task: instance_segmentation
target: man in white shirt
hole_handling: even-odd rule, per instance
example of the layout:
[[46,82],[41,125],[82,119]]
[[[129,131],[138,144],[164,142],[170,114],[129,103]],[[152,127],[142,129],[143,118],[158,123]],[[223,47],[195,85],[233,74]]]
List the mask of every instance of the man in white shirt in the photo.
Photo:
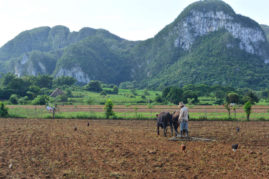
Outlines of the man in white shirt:
[[187,138],[188,136],[188,108],[183,104],[185,103],[181,102],[179,104],[180,112],[179,116],[178,121],[180,124],[180,133],[181,137],[183,136],[183,132],[186,132]]

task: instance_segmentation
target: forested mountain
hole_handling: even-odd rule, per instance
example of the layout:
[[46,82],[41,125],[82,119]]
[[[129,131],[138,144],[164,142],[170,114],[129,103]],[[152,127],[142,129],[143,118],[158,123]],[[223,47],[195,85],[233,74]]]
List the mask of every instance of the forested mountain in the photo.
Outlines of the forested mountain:
[[0,50],[0,54],[1,72],[13,72],[19,76],[26,75],[51,74],[55,76],[72,76],[80,82],[86,83],[93,79],[99,80],[110,83],[119,83],[119,82],[131,80],[129,73],[129,62],[126,62],[126,49],[132,48],[136,43],[122,39],[112,34],[105,30],[101,29],[84,28],[77,32],[70,32],[68,28],[63,26],[56,26],[52,28],[46,27],[42,27],[23,32],[3,46]]
[[63,26],[50,27],[42,27],[23,32],[3,46],[0,50],[0,71],[4,73],[10,71],[20,76],[27,75],[50,74],[54,76],[72,76],[80,82],[86,83],[92,80],[99,80],[109,83],[117,84],[127,81],[133,81],[137,87],[162,88],[169,85],[182,86],[186,84],[195,84],[202,83],[210,85],[216,84],[237,87],[264,88],[269,86],[269,61],[268,26],[261,26],[249,18],[236,14],[230,6],[221,0],[205,0],[196,2],[188,6],[172,23],[168,25],[153,38],[143,41],[128,41],[101,29],[84,28],[77,32],[70,32],[68,28]]

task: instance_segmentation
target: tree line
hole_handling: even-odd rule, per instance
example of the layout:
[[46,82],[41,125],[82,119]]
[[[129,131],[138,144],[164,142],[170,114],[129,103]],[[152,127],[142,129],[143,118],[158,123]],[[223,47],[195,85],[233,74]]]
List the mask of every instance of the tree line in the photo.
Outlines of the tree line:
[[222,105],[226,103],[244,104],[249,101],[253,104],[259,102],[260,97],[261,98],[268,99],[269,95],[269,90],[265,89],[264,91],[256,92],[250,89],[245,88],[243,89],[236,89],[231,87],[215,86],[210,86],[202,84],[197,84],[199,85],[186,85],[182,87],[183,88],[173,86],[167,87],[162,90],[162,96],[157,96],[155,100],[160,103],[165,103],[169,102],[174,104],[178,104],[178,102],[182,101],[185,103],[194,104],[198,104],[199,102],[199,97],[210,97],[214,99],[214,103],[212,104]]

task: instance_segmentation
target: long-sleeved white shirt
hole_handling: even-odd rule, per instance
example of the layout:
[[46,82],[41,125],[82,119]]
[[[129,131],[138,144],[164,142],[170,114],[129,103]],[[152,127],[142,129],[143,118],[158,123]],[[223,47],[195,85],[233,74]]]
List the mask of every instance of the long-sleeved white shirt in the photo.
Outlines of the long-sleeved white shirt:
[[184,121],[188,121],[188,108],[184,106],[184,107],[181,108],[179,116],[178,121],[182,122],[184,119]]

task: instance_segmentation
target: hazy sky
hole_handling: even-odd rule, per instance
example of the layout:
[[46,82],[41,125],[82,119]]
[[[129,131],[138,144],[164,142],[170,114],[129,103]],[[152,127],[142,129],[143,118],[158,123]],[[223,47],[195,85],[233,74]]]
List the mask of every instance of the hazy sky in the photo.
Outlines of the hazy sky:
[[[102,28],[107,30],[123,38],[130,40],[143,40],[152,37],[166,25],[172,22],[186,6],[195,1],[196,0],[0,0],[0,21],[1,25],[0,30],[0,46],[13,38],[21,32],[30,29],[41,26],[47,26],[64,25],[70,28],[71,31],[77,31],[83,27]],[[249,17],[262,24],[269,24],[269,0],[223,0],[227,3],[231,5],[235,12]]]

